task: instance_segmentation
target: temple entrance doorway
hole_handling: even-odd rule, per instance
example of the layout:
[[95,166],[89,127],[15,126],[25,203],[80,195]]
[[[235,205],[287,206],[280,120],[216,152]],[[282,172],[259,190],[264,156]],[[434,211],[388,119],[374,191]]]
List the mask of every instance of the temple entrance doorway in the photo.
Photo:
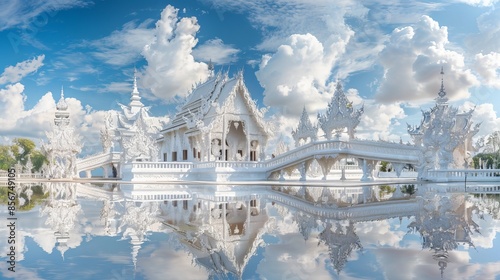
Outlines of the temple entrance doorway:
[[226,141],[227,145],[226,160],[233,161],[240,161],[246,158],[248,152],[247,149],[247,138],[244,131],[244,123],[241,121],[230,121],[229,130],[227,134]]

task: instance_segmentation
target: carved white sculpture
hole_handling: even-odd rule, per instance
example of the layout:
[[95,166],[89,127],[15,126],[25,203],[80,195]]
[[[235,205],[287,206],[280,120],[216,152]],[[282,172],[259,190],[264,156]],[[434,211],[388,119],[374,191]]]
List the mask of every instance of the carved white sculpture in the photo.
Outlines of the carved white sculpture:
[[325,114],[318,114],[318,121],[319,125],[324,132],[327,139],[332,139],[332,132],[335,132],[335,137],[338,139],[346,127],[350,139],[354,139],[355,129],[359,123],[364,110],[363,105],[360,109],[354,110],[352,103],[348,100],[343,91],[342,86],[339,81],[336,87],[336,89],[331,101],[328,105],[328,108]]
[[134,78],[133,89],[131,93],[130,102],[128,106],[119,104],[123,110],[116,115],[117,122],[114,126],[110,115],[106,120],[105,132],[101,132],[103,144],[103,149],[109,151],[114,145],[112,140],[115,134],[123,153],[122,160],[126,162],[137,160],[148,161],[157,160],[158,154],[158,147],[155,141],[161,128],[164,124],[164,120],[150,116],[149,111],[150,107],[146,107],[140,101],[141,97],[137,87],[137,74],[134,69]]
[[[433,169],[447,169],[451,166],[462,168],[465,160],[469,160],[467,148],[472,146],[472,137],[478,132],[479,124],[473,125],[471,119],[474,109],[464,113],[459,114],[458,109],[448,104],[442,76],[440,90],[434,107],[427,111],[422,111],[423,118],[419,126],[412,126],[408,125],[408,132],[413,139],[415,145],[421,148],[423,156],[418,167],[419,177],[424,177],[427,171]],[[445,74],[442,69],[441,75]],[[464,146],[458,147],[462,144]]]
[[155,142],[154,134],[148,132],[148,126],[146,122],[143,118],[138,118],[134,123],[131,128],[134,134],[131,137],[123,139],[123,144],[125,162],[129,162],[138,160],[141,161],[153,161],[157,159],[158,152],[158,148]]
[[100,137],[103,149],[103,152],[106,153],[111,152],[113,144],[113,137],[114,135],[113,130],[114,130],[112,121],[112,117],[110,113],[108,112],[105,117],[105,125],[103,129],[101,129],[100,133]]
[[293,130],[292,132],[292,136],[295,141],[295,145],[296,147],[300,146],[301,140],[305,143],[309,137],[311,142],[316,141],[317,139],[317,134],[318,128],[312,125],[311,120],[310,122],[309,116],[305,107],[304,106],[303,110],[297,129]]
[[55,125],[52,131],[45,133],[48,139],[48,143],[42,143],[42,150],[47,158],[48,164],[43,172],[48,176],[54,178],[73,178],[78,177],[76,165],[76,155],[80,153],[82,146],[79,136],[70,124],[69,112],[67,111],[68,107],[64,97],[63,88],[61,91],[61,97],[56,106],[55,118],[54,121]]

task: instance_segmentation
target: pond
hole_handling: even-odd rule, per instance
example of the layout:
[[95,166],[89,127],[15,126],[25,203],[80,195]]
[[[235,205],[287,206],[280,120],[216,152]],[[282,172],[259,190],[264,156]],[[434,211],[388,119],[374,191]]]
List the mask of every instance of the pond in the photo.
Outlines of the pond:
[[[27,183],[17,185],[17,203],[24,206],[15,213],[16,272],[8,271],[9,227],[0,228],[2,255],[1,278],[32,279],[395,279],[500,279],[500,198],[499,194],[463,192],[462,186],[446,184],[328,187],[297,185],[244,186],[224,185],[139,185],[56,183]],[[0,205],[3,217],[7,217],[7,205]],[[6,200],[2,190],[2,203]]]

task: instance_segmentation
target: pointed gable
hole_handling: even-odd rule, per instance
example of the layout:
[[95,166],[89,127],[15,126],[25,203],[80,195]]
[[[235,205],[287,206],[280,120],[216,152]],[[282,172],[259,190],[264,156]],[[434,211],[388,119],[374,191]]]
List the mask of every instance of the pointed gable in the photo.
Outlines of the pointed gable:
[[163,133],[183,127],[196,130],[195,126],[198,121],[203,120],[207,126],[209,121],[208,120],[225,113],[242,114],[248,114],[261,132],[267,136],[271,133],[269,128],[265,123],[263,119],[265,110],[258,108],[255,101],[251,97],[249,92],[243,81],[243,74],[241,73],[232,78],[228,77],[227,73],[223,74],[219,72],[217,75],[195,88],[187,98],[184,104],[179,109],[172,121],[162,132]]

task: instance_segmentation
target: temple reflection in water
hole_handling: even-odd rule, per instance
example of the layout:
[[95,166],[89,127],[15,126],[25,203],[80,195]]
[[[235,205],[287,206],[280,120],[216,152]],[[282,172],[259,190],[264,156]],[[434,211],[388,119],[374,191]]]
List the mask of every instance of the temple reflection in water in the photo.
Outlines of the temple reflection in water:
[[[29,184],[19,186],[19,194],[27,205],[34,199],[33,193],[41,187],[44,198],[28,210],[19,212],[18,242],[23,245],[19,264],[26,270],[45,280],[66,271],[80,279],[179,279],[313,279],[339,279],[344,275],[354,279],[458,279],[464,270],[481,279],[494,279],[500,275],[498,248],[499,216],[499,195],[462,193],[460,186],[408,185],[341,187],[294,186],[280,185],[271,186],[123,185],[110,184],[100,185],[69,183],[46,183],[40,186]],[[41,259],[45,264],[42,268],[36,268]],[[97,263],[88,259],[101,259]]]

